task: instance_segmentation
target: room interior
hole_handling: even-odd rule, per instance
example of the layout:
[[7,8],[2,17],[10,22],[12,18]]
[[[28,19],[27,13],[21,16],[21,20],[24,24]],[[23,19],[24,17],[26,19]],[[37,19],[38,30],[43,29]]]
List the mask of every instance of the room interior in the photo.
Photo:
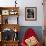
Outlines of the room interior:
[[[8,0],[10,1],[6,0],[0,0],[0,46],[23,46],[21,45],[22,41],[23,37],[24,37],[25,33],[26,32],[28,28],[32,28],[33,30],[37,35],[38,39],[41,44],[41,46],[46,46],[46,32],[45,34],[46,28],[46,1],[44,0],[29,0],[31,1],[27,0]],[[39,44],[39,46],[40,46],[40,45]]]

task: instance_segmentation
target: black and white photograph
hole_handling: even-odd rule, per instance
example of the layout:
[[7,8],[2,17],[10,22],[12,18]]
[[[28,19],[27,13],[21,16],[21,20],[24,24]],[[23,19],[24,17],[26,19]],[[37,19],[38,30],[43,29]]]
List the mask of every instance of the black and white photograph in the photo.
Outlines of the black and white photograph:
[[28,21],[32,20],[36,20],[37,18],[37,8],[35,7],[26,7],[25,10],[25,20],[29,20]]

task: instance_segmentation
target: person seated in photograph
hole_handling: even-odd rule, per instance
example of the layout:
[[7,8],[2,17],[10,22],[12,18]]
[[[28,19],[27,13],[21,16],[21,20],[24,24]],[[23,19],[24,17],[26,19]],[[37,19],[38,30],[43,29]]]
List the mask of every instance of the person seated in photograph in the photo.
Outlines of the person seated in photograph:
[[34,10],[32,9],[27,9],[27,18],[34,18]]

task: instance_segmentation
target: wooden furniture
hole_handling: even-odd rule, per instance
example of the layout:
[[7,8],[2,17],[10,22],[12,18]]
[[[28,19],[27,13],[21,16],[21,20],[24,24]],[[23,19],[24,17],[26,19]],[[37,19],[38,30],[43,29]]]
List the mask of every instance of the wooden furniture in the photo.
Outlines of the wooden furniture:
[[0,40],[0,46],[2,46],[2,42]]
[[18,41],[6,41],[1,43],[3,43],[3,46],[18,46]]
[[19,7],[14,8],[16,7],[0,7],[0,12],[1,24],[5,24],[8,23],[8,16],[17,16],[17,22],[18,24],[18,20],[19,12]]
[[43,0],[44,4],[43,2],[44,10],[44,42],[45,46],[46,46],[46,0]]
[[[19,31],[18,17],[19,17],[19,7],[0,7],[0,32],[1,32],[1,38],[0,39],[2,40],[0,41],[0,46],[18,46],[18,42],[19,42],[19,40],[16,40],[16,39],[14,40],[13,39],[9,40],[8,41],[3,39],[3,37],[2,37],[2,32],[5,32],[4,30],[8,31],[7,30],[11,29],[12,31],[15,32],[15,33]],[[11,17],[16,17],[16,23],[13,24],[11,23],[10,25],[8,21],[8,19],[10,15]],[[8,29],[6,30],[6,29]],[[11,31],[10,32],[11,32]],[[3,40],[2,39],[3,39]]]
[[0,24],[0,28],[1,32],[6,28],[9,28],[13,30],[13,32],[16,28],[17,31],[16,32],[20,31],[19,30],[19,25],[17,24]]

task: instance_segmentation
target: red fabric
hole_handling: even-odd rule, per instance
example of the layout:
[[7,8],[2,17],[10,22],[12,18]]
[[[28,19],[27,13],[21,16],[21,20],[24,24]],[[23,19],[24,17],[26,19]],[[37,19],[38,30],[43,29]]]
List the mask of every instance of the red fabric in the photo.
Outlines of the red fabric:
[[[27,29],[27,31],[25,33],[24,37],[23,37],[21,45],[24,46],[26,46],[25,39],[29,39],[27,38],[34,36],[36,37],[37,36],[33,29],[31,28]],[[39,42],[37,45],[36,43],[36,46],[40,46]]]

